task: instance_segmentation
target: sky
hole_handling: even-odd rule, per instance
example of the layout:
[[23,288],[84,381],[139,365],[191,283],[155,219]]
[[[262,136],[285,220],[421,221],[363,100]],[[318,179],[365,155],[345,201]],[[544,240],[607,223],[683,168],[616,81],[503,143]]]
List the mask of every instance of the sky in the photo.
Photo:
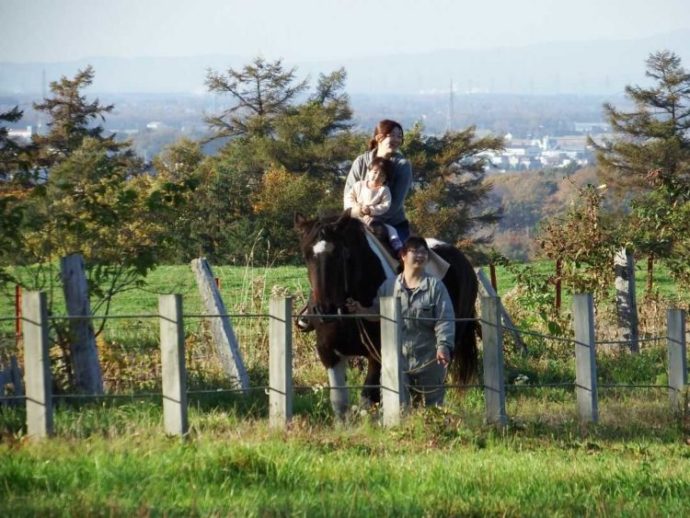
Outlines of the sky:
[[164,56],[231,55],[297,61],[429,52],[434,50],[518,47],[544,42],[634,39],[690,28],[690,0],[684,0],[267,0],[0,0],[0,23],[2,38],[0,61],[19,62],[59,62],[97,56],[129,57]]

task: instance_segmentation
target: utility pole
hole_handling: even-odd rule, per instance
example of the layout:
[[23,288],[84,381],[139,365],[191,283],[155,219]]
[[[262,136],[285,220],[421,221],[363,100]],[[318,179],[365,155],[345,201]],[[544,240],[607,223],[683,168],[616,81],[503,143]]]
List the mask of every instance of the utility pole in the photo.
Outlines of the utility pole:
[[447,127],[447,131],[450,132],[453,130],[454,108],[454,100],[453,83],[452,79],[450,80],[449,97],[448,116]]

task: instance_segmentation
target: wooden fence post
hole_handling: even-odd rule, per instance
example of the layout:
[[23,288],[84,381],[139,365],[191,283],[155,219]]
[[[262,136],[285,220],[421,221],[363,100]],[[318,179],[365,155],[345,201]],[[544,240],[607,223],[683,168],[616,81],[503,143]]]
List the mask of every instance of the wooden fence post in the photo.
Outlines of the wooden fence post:
[[681,408],[683,403],[683,393],[688,382],[687,375],[687,359],[685,325],[685,311],[678,309],[669,309],[667,312],[667,332],[668,366],[669,394],[671,407],[674,412],[678,412]]
[[164,428],[166,434],[184,436],[188,433],[187,397],[186,374],[184,348],[184,335],[182,303],[182,296],[177,294],[161,295],[159,301],[161,358]]
[[483,359],[484,387],[486,410],[486,422],[504,427],[507,422],[505,406],[505,394],[503,348],[503,337],[500,310],[501,303],[499,297],[481,297]]
[[47,310],[47,300],[45,292],[24,292],[22,303],[24,352],[26,399],[26,419],[28,436],[34,438],[44,438],[53,434],[53,414],[51,386],[52,382],[50,367]]
[[276,428],[285,427],[292,418],[293,388],[292,377],[292,297],[276,298],[270,299],[269,308],[269,426]]
[[639,353],[639,338],[635,286],[635,272],[633,255],[624,247],[616,253],[614,260],[615,279],[616,297],[616,304],[618,320],[618,331],[619,337],[623,340],[629,341],[629,346],[632,353]]
[[[70,341],[71,360],[74,371],[76,389],[89,394],[103,394],[103,386],[102,375],[97,352],[93,323],[90,318],[71,320],[68,323]],[[90,304],[88,294],[88,283],[86,278],[83,257],[79,254],[72,254],[61,258],[60,262],[63,287],[68,316],[91,316]]]
[[579,417],[583,422],[598,422],[598,399],[594,318],[592,294],[575,294],[573,301],[573,312],[575,336],[576,376],[576,392]]
[[400,425],[403,408],[409,402],[408,389],[405,385],[406,377],[403,372],[401,303],[399,297],[380,297],[381,325],[381,358],[382,362],[381,383],[381,396],[383,415],[383,425],[387,427]]
[[[523,354],[527,354],[527,348],[519,333],[515,328],[515,326],[510,316],[505,309],[499,298],[498,301],[500,314],[504,325],[510,332],[514,339],[516,348]],[[480,294],[490,297],[498,297],[496,292],[487,277],[482,268],[476,268],[475,270],[479,283]]]
[[202,301],[202,306],[207,314],[212,315],[208,320],[215,347],[225,371],[229,377],[234,388],[240,389],[246,392],[250,386],[248,376],[237,340],[229,317],[219,315],[227,315],[227,310],[221,296],[211,267],[205,258],[191,260],[191,267],[195,275]]

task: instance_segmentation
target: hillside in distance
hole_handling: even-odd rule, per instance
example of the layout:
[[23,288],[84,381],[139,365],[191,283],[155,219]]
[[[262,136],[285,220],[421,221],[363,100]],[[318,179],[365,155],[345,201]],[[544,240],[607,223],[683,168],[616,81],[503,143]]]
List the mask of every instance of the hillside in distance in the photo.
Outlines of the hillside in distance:
[[579,188],[588,184],[599,185],[596,167],[586,167],[573,172],[559,169],[552,169],[491,175],[487,179],[493,186],[490,196],[489,205],[493,207],[503,206],[504,216],[496,227],[492,246],[509,259],[517,261],[533,260],[539,257],[539,249],[537,239],[540,224],[545,220],[566,211],[576,196]]
[[[626,84],[644,81],[644,62],[650,53],[666,48],[675,51],[685,62],[690,61],[690,30],[681,30],[646,38],[615,41],[581,41],[544,43],[527,46],[471,50],[445,50],[416,54],[405,54],[352,59],[299,62],[291,61],[289,56],[264,56],[268,59],[285,58],[286,65],[297,66],[299,77],[308,75],[314,79],[320,74],[344,67],[348,71],[347,92],[352,93],[412,94],[447,92],[451,81],[456,92],[543,94],[607,94],[620,92]],[[204,80],[207,69],[222,70],[228,67],[240,67],[251,60],[253,56],[215,55],[190,57],[139,57],[135,58],[89,57],[75,61],[54,63],[24,63],[0,62],[0,95],[14,94],[41,93],[45,81],[55,80],[63,75],[73,76],[76,70],[91,63],[97,72],[92,91],[101,93],[152,92],[200,93],[205,91]]]

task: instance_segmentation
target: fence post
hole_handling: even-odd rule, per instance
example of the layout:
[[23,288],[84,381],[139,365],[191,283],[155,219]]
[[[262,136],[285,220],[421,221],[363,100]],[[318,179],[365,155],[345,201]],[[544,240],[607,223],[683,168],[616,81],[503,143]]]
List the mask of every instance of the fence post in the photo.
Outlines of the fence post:
[[381,383],[381,396],[383,415],[383,425],[387,427],[400,425],[403,407],[408,403],[408,390],[405,384],[405,377],[403,371],[402,346],[402,330],[401,303],[399,297],[380,297],[381,325],[381,358],[382,362]]
[[484,387],[486,410],[486,419],[488,423],[505,426],[507,422],[505,406],[505,394],[503,348],[503,332],[500,313],[500,299],[496,297],[481,297],[483,359]]
[[637,310],[635,289],[635,272],[633,254],[624,247],[614,255],[615,284],[616,292],[616,302],[618,321],[618,334],[622,340],[626,340],[630,342],[630,350],[634,353],[639,353],[639,339]]
[[291,421],[293,397],[292,372],[292,297],[270,298],[269,309],[269,425],[275,428],[284,427]]
[[686,339],[685,330],[685,311],[678,309],[669,309],[667,312],[667,333],[668,367],[669,392],[671,407],[674,412],[679,412],[683,403],[683,393],[688,382],[687,375]]
[[25,367],[26,405],[27,435],[33,438],[44,438],[53,434],[53,413],[51,388],[52,380],[50,368],[47,311],[47,300],[45,292],[25,292],[22,302],[24,355]]
[[182,296],[177,294],[159,296],[160,332],[164,428],[166,434],[185,436],[188,430],[186,372],[184,350],[184,331],[182,314]]
[[576,392],[579,416],[582,421],[591,422],[598,422],[598,399],[596,363],[593,301],[592,294],[574,294],[573,311],[575,337],[576,377]]
[[[69,320],[68,324],[70,339],[71,360],[74,370],[75,384],[79,390],[91,394],[103,394],[102,372],[100,367],[92,318],[83,318],[79,319]],[[84,259],[80,254],[72,254],[61,258],[60,263],[65,303],[68,315],[89,317],[91,313],[88,291],[88,283],[85,272]]]
[[236,336],[230,319],[227,315],[227,310],[222,298],[211,267],[207,260],[202,257],[191,261],[191,267],[196,279],[202,301],[202,306],[207,314],[211,315],[208,319],[210,330],[213,337],[213,342],[224,369],[230,380],[233,388],[240,389],[246,393],[249,387],[249,380]]

